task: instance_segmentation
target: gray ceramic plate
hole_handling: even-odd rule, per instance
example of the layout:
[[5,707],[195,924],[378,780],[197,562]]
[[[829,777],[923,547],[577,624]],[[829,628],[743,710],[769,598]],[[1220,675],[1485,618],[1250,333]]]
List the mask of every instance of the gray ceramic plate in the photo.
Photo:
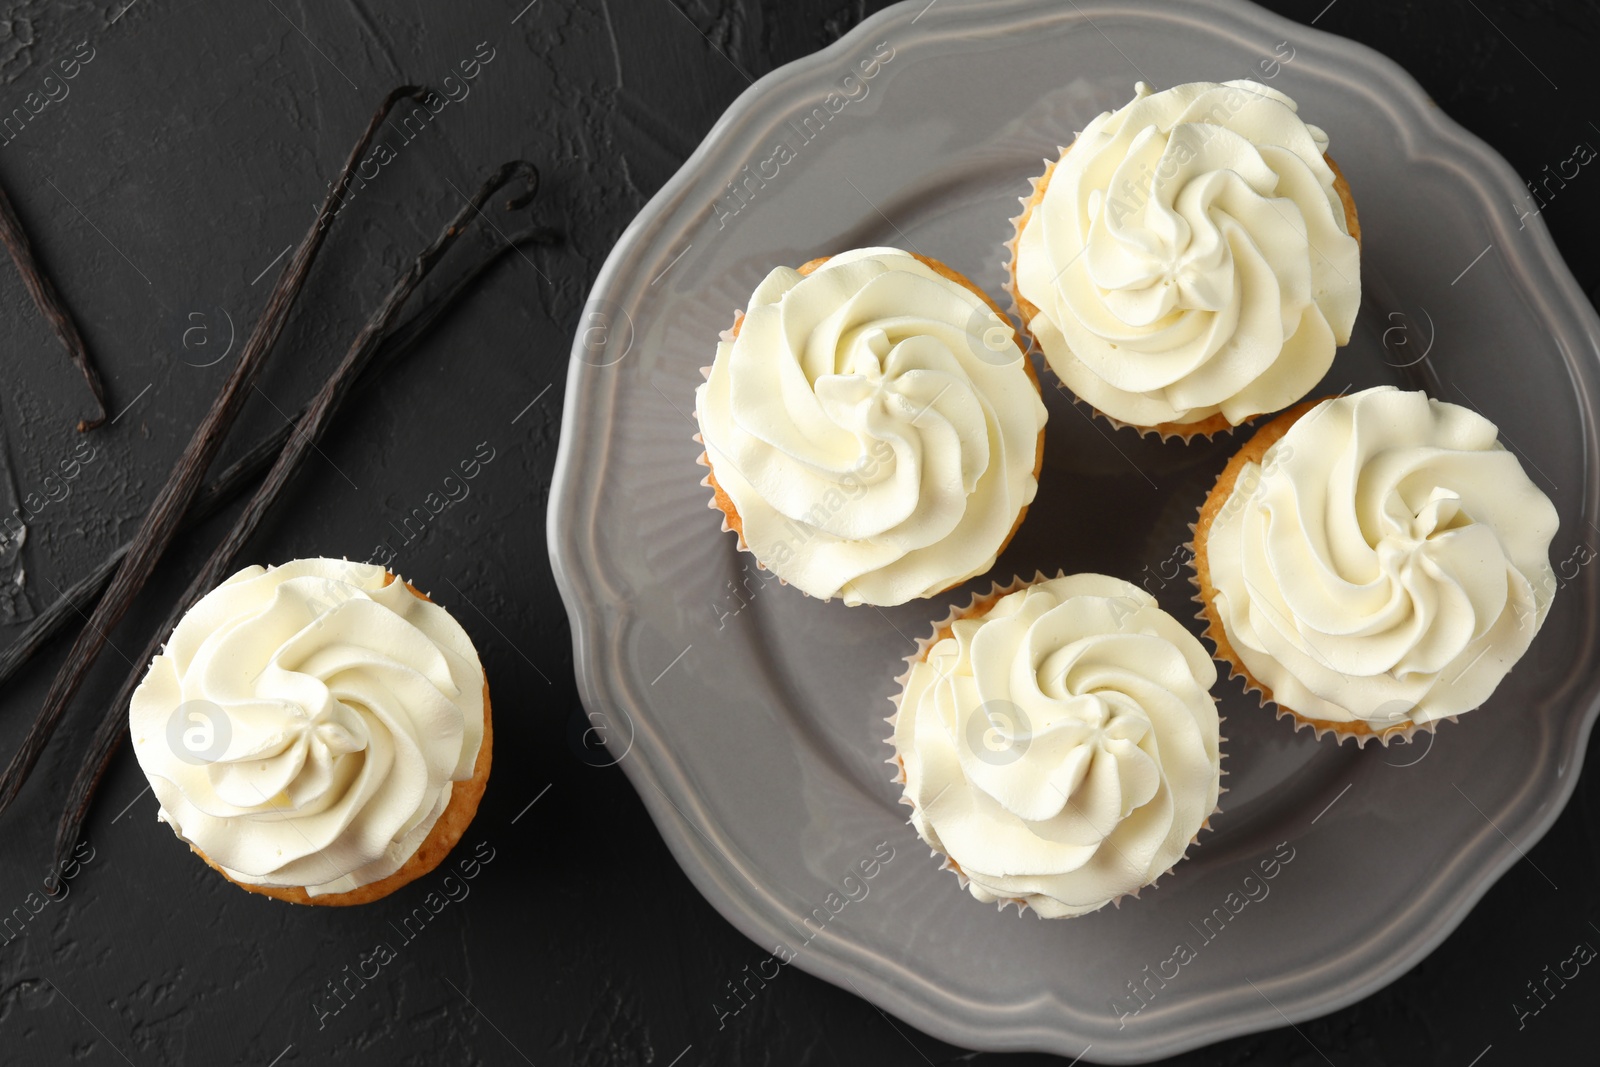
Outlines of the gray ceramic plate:
[[[1595,569],[1583,545],[1600,546],[1592,500],[1599,323],[1570,277],[1508,164],[1442,114],[1398,67],[1370,50],[1241,4],[916,0],[876,15],[831,48],[768,75],[739,98],[687,164],[634,221],[599,275],[573,355],[548,529],[554,566],[571,616],[582,697],[685,870],[715,907],[763,948],[793,962],[753,966],[776,982],[793,965],[845,986],[923,1030],[973,1049],[1045,1049],[1107,1062],[1134,1062],[1328,1012],[1368,994],[1417,963],[1550,825],[1570,794],[1597,703]],[[1365,238],[1361,322],[1322,391],[1396,382],[1483,411],[1558,505],[1563,523],[1552,552],[1565,585],[1533,650],[1485,708],[1411,747],[1336,748],[1280,723],[1223,683],[1230,793],[1198,852],[1144,899],[1078,920],[1050,922],[978,904],[916,842],[885,767],[884,722],[900,657],[960,593],[887,611],[814,601],[766,579],[720,530],[694,460],[692,394],[718,335],[767,269],[855,246],[896,243],[939,257],[999,294],[1008,221],[1042,159],[1098,112],[1126,101],[1139,77],[1158,85],[1253,76],[1286,91],[1324,129],[1357,197]],[[1188,522],[1237,438],[1183,448],[1111,430],[1047,387],[1050,415],[1040,497],[994,574],[1093,569],[1141,582],[1185,619],[1194,609],[1179,569]],[[719,1013],[740,1007],[726,988],[703,991]]]

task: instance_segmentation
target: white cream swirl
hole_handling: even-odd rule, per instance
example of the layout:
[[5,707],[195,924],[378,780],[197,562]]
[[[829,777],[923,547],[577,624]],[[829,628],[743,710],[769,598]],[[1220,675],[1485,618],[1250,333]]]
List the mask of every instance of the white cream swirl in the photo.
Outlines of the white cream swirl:
[[734,341],[724,341],[696,398],[701,435],[715,479],[735,505],[750,549],[771,571],[812,596],[885,606],[935,594],[991,567],[1021,512],[1036,494],[1035,459],[1046,412],[1009,324],[975,294],[900,249],[870,248],[838,254],[806,277],[787,267],[774,269],[754,292]]
[[302,559],[273,568],[246,567],[201,599],[184,616],[131,699],[130,724],[134,750],[160,804],[160,818],[237,881],[262,886],[301,886],[313,895],[346,892],[389,876],[405,863],[428,835],[451,798],[452,782],[471,779],[484,733],[484,674],[469,636],[445,610],[422,599],[379,566],[327,559]]
[[1082,915],[1151,883],[1178,862],[1216,807],[1220,789],[1219,718],[1209,691],[1216,678],[1215,666],[1198,640],[1142,590],[1119,579],[1091,573],[1041,581],[1002,597],[981,617],[961,619],[910,668],[892,734],[918,834],[957,865],[972,895],[983,902],[1021,900],[1046,918]]
[[1326,159],[1327,135],[1300,120],[1290,97],[1253,81],[1185,84],[1157,93],[1141,82],[1132,103],[1094,118],[1063,153],[1016,242],[1014,270],[1017,295],[1039,310],[1028,324],[1052,368],[1077,395],[1111,418],[1143,427],[1193,423],[1220,413],[1233,425],[1296,402],[1325,375],[1338,345],[1348,343],[1360,300],[1359,254]]
[[1323,402],[1304,415],[1254,464],[1247,464],[1210,527],[1205,546],[1214,610],[1237,657],[1280,703],[1306,719],[1339,723],[1362,722],[1378,733],[1456,715],[1480,706],[1525,651],[1547,615],[1555,584],[1547,553],[1559,521],[1554,506],[1499,442],[1495,425],[1471,410],[1391,387],[1379,387]]

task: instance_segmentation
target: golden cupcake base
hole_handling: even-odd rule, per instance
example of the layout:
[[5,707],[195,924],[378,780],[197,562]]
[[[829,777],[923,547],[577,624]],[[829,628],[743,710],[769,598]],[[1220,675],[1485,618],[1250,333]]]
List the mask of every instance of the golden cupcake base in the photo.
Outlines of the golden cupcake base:
[[[492,719],[488,684],[486,679],[483,689],[483,737],[470,779],[452,783],[450,800],[429,833],[406,863],[387,877],[344,893],[311,895],[304,887],[265,886],[241,881],[231,876],[197,847],[190,843],[191,851],[230,882],[251,893],[295,904],[326,906],[352,906],[376,901],[434,870],[456,846],[475,816],[487,784],[492,761]],[[406,587],[416,596],[431,603],[431,599],[408,582]],[[385,586],[395,579],[391,572],[386,577]]]

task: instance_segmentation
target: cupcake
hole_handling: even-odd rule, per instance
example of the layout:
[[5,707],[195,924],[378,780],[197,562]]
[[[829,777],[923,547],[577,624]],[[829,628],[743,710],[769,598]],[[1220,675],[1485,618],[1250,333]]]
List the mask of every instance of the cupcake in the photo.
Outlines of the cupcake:
[[1556,582],[1547,554],[1559,521],[1554,506],[1499,441],[1495,425],[1468,409],[1388,386],[1298,406],[1260,428],[1227,465],[1201,509],[1194,536],[1194,567],[1207,633],[1222,661],[1299,727],[1357,740],[1404,738],[1480,706],[1525,652],[1548,612]]
[[989,569],[1018,527],[1037,490],[1046,414],[1032,366],[1005,315],[971,281],[937,261],[892,248],[867,248],[771,271],[724,337],[695,399],[711,505],[761,565],[813,597],[884,606],[935,595]]
[[1017,905],[1049,918],[1084,915],[1153,884],[1180,860],[1217,808],[1220,786],[1219,718],[1210,692],[1216,668],[1197,639],[1138,586],[1104,575],[1080,574],[999,587],[943,620],[908,659],[892,722],[893,762],[915,830],[978,901]]
[[1299,401],[1327,372],[1338,345],[1348,344],[1360,301],[1359,225],[1348,185],[1329,156],[1327,134],[1301,120],[1290,97],[1253,81],[1184,84],[1159,93],[1139,82],[1133,102],[1094,118],[1037,180],[1013,226],[1009,286],[1017,313],[1050,366],[1076,396],[1114,423],[1185,440],[1226,430]]
[[328,559],[303,559],[272,568],[247,566],[198,601],[182,618],[132,697],[129,715],[134,751],[160,805],[159,817],[209,865],[248,891],[300,904],[349,905],[376,900],[433,869],[455,845],[475,814],[489,774],[491,747],[490,705],[484,672],[470,638],[448,612],[380,566]]

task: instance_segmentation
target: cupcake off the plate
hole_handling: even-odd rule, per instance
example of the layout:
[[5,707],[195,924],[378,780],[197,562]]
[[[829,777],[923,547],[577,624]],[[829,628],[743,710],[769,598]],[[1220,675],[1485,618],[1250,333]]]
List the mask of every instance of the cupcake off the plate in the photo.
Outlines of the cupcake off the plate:
[[989,569],[1015,532],[1037,490],[1046,413],[1031,364],[1005,315],[971,281],[940,262],[897,249],[868,247],[769,272],[723,339],[695,397],[711,505],[761,565],[812,597],[886,606],[937,594]]
[[1156,92],[1141,82],[1131,103],[1095,117],[1038,179],[1013,224],[1010,288],[1017,312],[1054,372],[1075,395],[1114,422],[1184,440],[1229,429],[1299,401],[1327,372],[1337,347],[1349,341],[1360,301],[1359,224],[1350,188],[1328,154],[1329,138],[1322,130],[1301,120],[1291,97],[1247,79],[1224,83],[1195,82]]
[[1220,720],[1210,692],[1216,668],[1198,640],[1141,588],[1120,579],[1092,573],[1014,582],[951,612],[909,658],[892,723],[893,764],[916,831],[979,901],[1017,904],[1048,918],[1082,916],[1152,885],[1182,859],[1216,809],[1221,788]]
[[133,695],[128,713],[134,751],[160,805],[160,818],[208,864],[247,891],[296,903],[343,906],[376,900],[433,869],[456,844],[477,810],[490,770],[492,737],[487,682],[471,639],[449,613],[381,566],[330,559],[301,559],[273,568],[245,567],[198,601],[183,617]]

